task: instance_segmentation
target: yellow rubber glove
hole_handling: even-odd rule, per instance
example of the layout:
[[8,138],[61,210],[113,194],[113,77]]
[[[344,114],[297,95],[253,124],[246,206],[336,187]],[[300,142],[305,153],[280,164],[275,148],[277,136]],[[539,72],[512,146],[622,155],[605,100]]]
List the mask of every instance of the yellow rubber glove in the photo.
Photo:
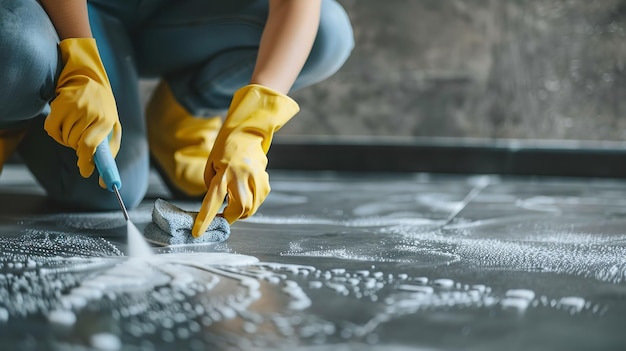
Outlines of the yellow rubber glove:
[[162,80],[155,90],[152,97],[146,107],[146,116],[147,134],[151,156],[155,167],[168,187],[173,196],[177,198],[199,198],[206,194],[207,189],[205,184],[203,175],[206,163],[222,123],[221,117],[202,118],[191,115],[176,99],[167,83]]
[[298,104],[286,95],[263,86],[254,84],[241,88],[235,93],[225,120],[207,162],[205,170],[205,181],[208,190],[194,224],[192,231],[194,237],[201,236],[216,215],[227,194],[228,203],[222,214],[229,223],[248,217],[255,213],[270,192],[269,177],[266,171],[267,161],[266,154],[270,146],[274,133],[294,116],[299,110]]
[[97,146],[111,134],[109,141],[112,154],[115,158],[120,147],[121,137],[121,129],[114,97],[94,39],[90,38],[73,38],[62,40],[59,44],[62,60],[64,67],[59,77],[56,88],[56,97],[51,103],[51,111],[45,121],[44,128],[49,135],[60,144],[74,149],[78,158],[77,163],[81,176],[87,178],[93,173],[95,167],[93,156]]

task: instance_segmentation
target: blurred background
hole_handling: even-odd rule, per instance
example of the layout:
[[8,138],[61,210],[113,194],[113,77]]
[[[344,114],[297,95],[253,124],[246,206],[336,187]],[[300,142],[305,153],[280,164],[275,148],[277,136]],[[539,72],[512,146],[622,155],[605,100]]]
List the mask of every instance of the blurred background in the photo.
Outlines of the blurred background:
[[[626,70],[626,0],[339,0],[352,20],[356,45],[350,58],[337,74],[318,84],[290,93],[301,106],[301,112],[277,133],[270,154],[270,168],[370,171],[407,171],[577,176],[626,177]],[[155,81],[142,81],[142,93],[147,97]]]
[[622,141],[626,134],[626,0],[532,0],[512,1],[490,0],[339,0],[350,16],[354,27],[356,46],[351,57],[342,70],[325,82],[291,94],[301,104],[302,112],[281,131],[280,135],[324,135],[335,136],[354,135],[407,137],[500,138],[567,140],[599,140]]

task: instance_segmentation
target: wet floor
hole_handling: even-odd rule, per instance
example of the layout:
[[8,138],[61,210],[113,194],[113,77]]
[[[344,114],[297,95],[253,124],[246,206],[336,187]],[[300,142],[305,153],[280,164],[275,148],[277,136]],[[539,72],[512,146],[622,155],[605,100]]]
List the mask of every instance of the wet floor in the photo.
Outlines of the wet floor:
[[[3,349],[124,350],[238,350],[353,350],[626,350],[626,181],[589,179],[522,178],[409,174],[271,173],[272,192],[255,217],[233,224],[231,236],[224,244],[162,248],[154,247],[155,256],[128,259],[125,222],[120,212],[94,213],[59,213],[46,201],[42,191],[19,165],[10,165],[0,177],[0,334]],[[147,199],[129,214],[140,232],[150,221],[155,198],[167,198],[167,193],[154,175]],[[171,201],[182,209],[197,210],[199,204]]]

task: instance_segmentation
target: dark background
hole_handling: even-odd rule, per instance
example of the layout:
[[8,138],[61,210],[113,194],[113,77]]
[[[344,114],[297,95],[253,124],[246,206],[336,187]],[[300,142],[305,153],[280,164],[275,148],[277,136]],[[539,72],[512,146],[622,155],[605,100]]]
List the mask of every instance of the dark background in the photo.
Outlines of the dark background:
[[[472,173],[626,178],[626,0],[340,0],[353,22],[356,45],[351,57],[338,73],[319,84],[290,93],[300,104],[301,112],[278,132],[270,152],[270,168],[279,169]],[[146,99],[155,81],[142,81],[142,94]]]
[[515,0],[341,0],[353,22],[356,46],[350,59],[336,75],[317,85],[291,94],[301,104],[302,112],[281,131],[279,135],[354,135],[410,137],[437,137],[617,141],[624,140],[626,120],[626,0]]

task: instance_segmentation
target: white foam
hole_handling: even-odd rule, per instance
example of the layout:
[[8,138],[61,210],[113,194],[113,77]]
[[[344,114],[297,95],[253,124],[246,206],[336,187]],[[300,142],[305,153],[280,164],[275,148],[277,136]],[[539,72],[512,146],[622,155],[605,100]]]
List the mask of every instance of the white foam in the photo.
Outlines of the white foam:
[[122,349],[122,343],[120,339],[116,335],[109,333],[99,333],[91,336],[90,341],[91,346],[97,350],[108,351],[116,351]]
[[506,297],[517,298],[525,299],[525,300],[529,301],[534,299],[535,295],[534,291],[526,289],[511,289],[506,291],[505,295]]
[[502,298],[501,305],[504,309],[514,309],[519,311],[523,311],[527,309],[530,303],[528,299],[520,297],[507,297],[503,299]]
[[419,292],[427,294],[431,294],[435,291],[432,287],[428,286],[420,286],[404,284],[402,284],[398,286],[398,290],[405,291],[415,292]]
[[75,324],[77,319],[75,314],[71,311],[67,310],[62,310],[54,310],[50,312],[47,316],[49,322],[53,324],[64,326],[71,326]]
[[475,284],[471,286],[471,289],[479,291],[480,293],[484,293],[487,289],[487,287],[485,285],[481,284]]
[[388,217],[369,217],[346,220],[336,220],[324,218],[308,217],[278,217],[258,214],[243,220],[246,222],[261,224],[270,224],[289,225],[299,224],[322,225],[328,225],[350,227],[374,227],[396,225],[429,226],[438,226],[443,222],[424,218],[420,218],[410,217],[400,218],[392,216]]
[[449,289],[453,287],[454,285],[454,281],[450,279],[444,278],[440,278],[442,279],[437,279],[433,281],[433,284],[438,287],[445,289]]
[[4,322],[8,321],[9,317],[9,313],[7,309],[0,307],[0,322]]
[[[384,268],[371,266],[371,270],[350,271],[346,268],[324,266],[324,271],[311,266],[260,262],[255,257],[225,253],[181,253],[155,254],[147,257],[69,258],[58,256],[35,259],[44,266],[36,271],[41,272],[53,264],[58,275],[36,275],[57,292],[66,292],[58,298],[66,304],[47,314],[51,323],[74,326],[78,312],[87,305],[97,306],[94,300],[110,298],[115,319],[131,318],[136,315],[143,315],[146,326],[136,325],[123,331],[138,338],[157,331],[162,324],[168,333],[163,333],[163,338],[172,341],[178,338],[191,338],[202,328],[195,320],[205,325],[240,317],[249,323],[243,328],[253,334],[264,330],[261,324],[265,315],[255,322],[243,316],[252,302],[267,294],[260,302],[277,298],[271,294],[285,294],[289,299],[288,304],[276,304],[277,308],[286,308],[301,319],[289,322],[280,332],[319,336],[329,329],[313,325],[309,314],[292,311],[302,310],[319,303],[326,303],[329,293],[359,299],[362,304],[383,301],[388,305],[373,309],[363,309],[363,314],[374,313],[372,319],[361,329],[366,332],[374,329],[376,325],[422,309],[434,310],[439,308],[448,309],[453,306],[499,307],[523,311],[529,307],[535,293],[528,289],[509,289],[504,297],[491,295],[491,288],[481,284],[471,285],[445,278],[432,281],[425,277],[413,277],[406,273],[398,274],[398,280],[386,273]],[[570,297],[560,299],[555,297],[553,307],[568,307],[572,310],[581,309],[587,304],[582,298]],[[83,275],[67,274],[73,278],[70,284],[55,280],[67,273],[80,272],[90,270]],[[14,306],[29,306],[13,299],[7,306],[7,319],[12,315]],[[22,285],[21,276],[7,273],[0,277]],[[351,326],[345,334],[364,336],[359,326]],[[336,335],[343,333],[345,329],[342,325]],[[107,341],[97,344],[106,349]],[[320,290],[312,292],[301,287]],[[371,265],[361,263],[361,268]],[[166,309],[154,308],[165,305]],[[74,266],[83,266],[79,271]],[[18,262],[28,262],[22,258]],[[351,264],[343,267],[355,267]]]
[[559,300],[558,305],[562,307],[570,308],[574,311],[579,312],[584,308],[586,302],[584,298],[580,297],[571,296],[569,297],[564,297]]
[[87,304],[87,300],[84,296],[76,294],[69,294],[71,295],[63,296],[61,299],[61,303],[65,308],[70,309],[79,309],[85,307]]
[[[443,235],[435,231],[425,231],[415,227],[399,226],[386,229],[389,233],[402,235],[406,240],[406,245],[436,247],[446,248],[444,253],[456,255],[467,265],[487,268],[492,267],[531,271],[538,269],[542,271],[577,275],[614,283],[620,283],[626,280],[626,265],[623,258],[626,257],[626,248],[613,244],[626,239],[626,235],[622,234],[599,236],[588,233],[589,219],[585,217],[560,217],[556,219],[546,219],[545,215],[535,214],[503,217],[457,225],[448,225],[445,229],[449,234]],[[516,234],[511,237],[509,228],[515,228]],[[543,226],[538,230],[538,221]],[[622,225],[617,220],[615,226]],[[304,250],[308,249],[302,245]]]
[[302,289],[295,281],[285,281],[285,286],[283,291],[290,296],[292,300],[289,302],[288,307],[293,310],[303,310],[311,306],[311,300]]
[[421,284],[427,284],[429,280],[427,277],[416,277],[412,279],[415,282]]
[[81,296],[88,300],[94,300],[102,298],[103,294],[101,290],[97,289],[90,288],[86,286],[81,286],[83,287],[74,288],[71,290],[71,294],[77,296]]
[[129,219],[127,222],[127,238],[128,242],[129,256],[132,257],[144,258],[152,256],[153,252],[151,247],[146,241],[141,233]]
[[324,284],[320,281],[310,281],[309,284],[309,288],[314,289],[320,289],[323,285]]
[[209,253],[200,252],[196,253],[172,253],[161,255],[156,255],[146,261],[154,265],[161,263],[168,262],[191,265],[206,266],[231,266],[235,267],[240,266],[245,266],[259,263],[259,260],[255,257],[246,255],[227,253],[219,253],[221,252]]

